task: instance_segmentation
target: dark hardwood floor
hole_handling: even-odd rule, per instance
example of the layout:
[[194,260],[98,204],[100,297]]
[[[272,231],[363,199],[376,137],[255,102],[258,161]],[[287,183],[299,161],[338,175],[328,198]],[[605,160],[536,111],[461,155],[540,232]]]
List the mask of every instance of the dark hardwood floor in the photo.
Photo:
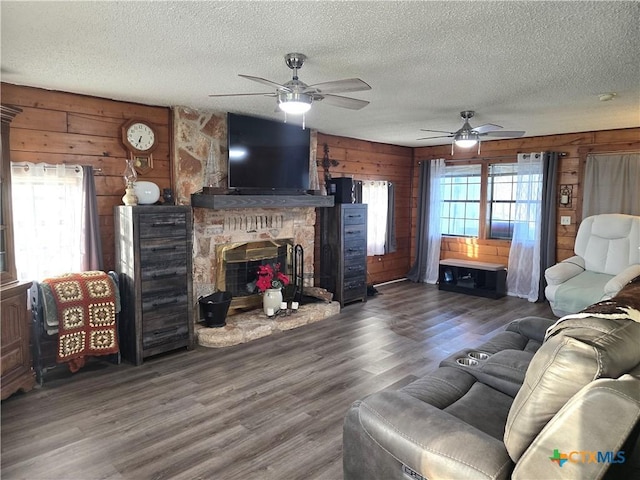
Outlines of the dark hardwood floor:
[[1,404],[1,475],[3,479],[299,479],[342,479],[342,419],[351,402],[377,390],[398,388],[437,367],[440,360],[459,349],[481,343],[516,318],[532,315],[554,318],[548,305],[512,298],[494,300],[440,291],[435,286],[402,282],[379,287],[380,294],[366,302],[346,306],[339,315],[317,323],[241,345],[218,350],[199,347],[191,351],[182,350],[146,360],[141,367],[94,362],[73,376],[60,366],[41,388],[12,396]]

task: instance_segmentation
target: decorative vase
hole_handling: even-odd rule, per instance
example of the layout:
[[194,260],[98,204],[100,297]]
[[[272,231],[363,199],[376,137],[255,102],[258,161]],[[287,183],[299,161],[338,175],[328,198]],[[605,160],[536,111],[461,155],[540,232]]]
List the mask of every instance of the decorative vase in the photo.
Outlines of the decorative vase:
[[125,192],[126,192],[122,199],[124,205],[134,206],[138,204],[138,199],[135,192],[134,185],[130,184],[126,186]]
[[124,205],[138,205],[138,199],[135,190],[135,183],[137,179],[137,174],[133,166],[132,159],[128,158],[127,157],[125,170],[123,174],[123,177],[125,181],[125,194],[122,198]]
[[280,308],[283,298],[281,289],[267,289],[263,294],[263,310],[266,315],[269,315],[268,309],[272,309],[271,315],[276,313]]

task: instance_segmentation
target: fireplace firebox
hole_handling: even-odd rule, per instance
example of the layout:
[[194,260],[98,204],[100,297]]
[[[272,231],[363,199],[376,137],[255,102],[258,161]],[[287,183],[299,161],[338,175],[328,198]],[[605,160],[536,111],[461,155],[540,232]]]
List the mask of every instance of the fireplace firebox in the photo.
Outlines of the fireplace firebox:
[[233,296],[230,307],[230,313],[260,307],[262,300],[256,287],[257,275],[257,270],[260,265],[271,264],[280,264],[281,271],[288,275],[292,280],[294,248],[292,239],[281,239],[250,242],[239,242],[220,245],[216,246],[217,272],[216,286],[220,290],[230,292]]

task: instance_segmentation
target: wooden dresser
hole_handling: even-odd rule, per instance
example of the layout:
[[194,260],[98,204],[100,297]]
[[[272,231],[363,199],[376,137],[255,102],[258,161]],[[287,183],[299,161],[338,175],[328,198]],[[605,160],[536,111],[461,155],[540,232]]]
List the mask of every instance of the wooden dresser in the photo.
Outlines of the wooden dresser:
[[122,305],[119,328],[121,351],[123,358],[137,365],[141,364],[146,357],[183,347],[192,348],[194,339],[194,324],[192,298],[192,215],[190,206],[121,206],[115,207],[116,270],[119,274]]
[[367,204],[339,204],[334,207],[322,209],[321,240],[321,271],[320,286],[334,293],[334,300],[340,302],[341,308],[346,303],[357,301],[367,301]]
[[30,328],[31,324],[27,307],[27,291],[32,282],[15,282],[1,286],[1,303],[1,399],[5,399],[20,389],[27,391],[32,389],[35,384],[35,377],[32,367],[30,345]]

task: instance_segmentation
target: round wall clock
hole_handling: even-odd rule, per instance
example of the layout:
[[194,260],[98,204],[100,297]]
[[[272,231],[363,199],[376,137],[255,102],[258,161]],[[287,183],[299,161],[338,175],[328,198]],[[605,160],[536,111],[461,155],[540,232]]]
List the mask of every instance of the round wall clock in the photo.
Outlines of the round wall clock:
[[140,153],[145,153],[152,152],[156,147],[158,142],[158,138],[154,127],[147,122],[140,120],[130,120],[122,126],[122,141],[127,149]]
[[143,120],[135,119],[131,119],[122,126],[122,142],[126,149],[130,152],[130,156],[133,160],[133,164],[138,173],[143,174],[147,172],[153,168],[152,159],[152,153],[156,148],[158,144],[158,136],[155,127],[151,124]]

